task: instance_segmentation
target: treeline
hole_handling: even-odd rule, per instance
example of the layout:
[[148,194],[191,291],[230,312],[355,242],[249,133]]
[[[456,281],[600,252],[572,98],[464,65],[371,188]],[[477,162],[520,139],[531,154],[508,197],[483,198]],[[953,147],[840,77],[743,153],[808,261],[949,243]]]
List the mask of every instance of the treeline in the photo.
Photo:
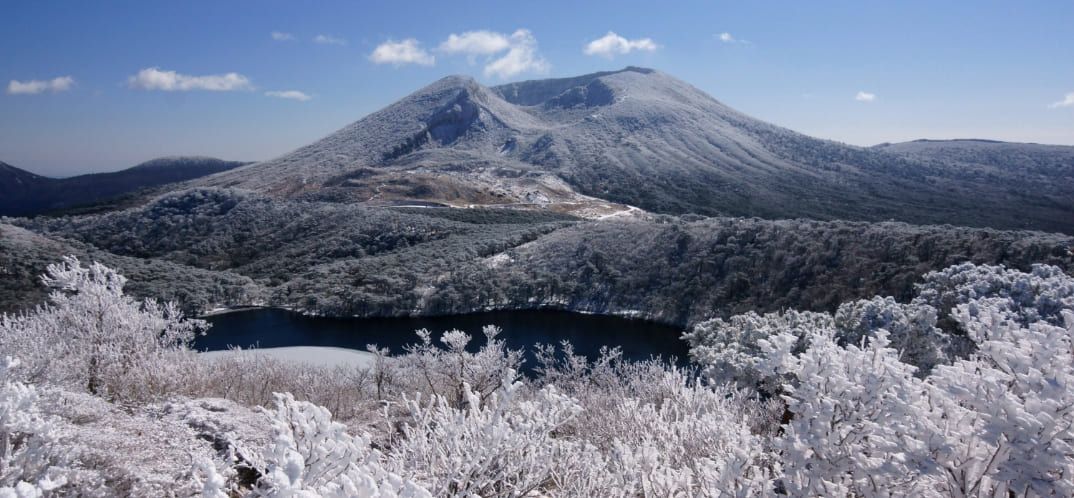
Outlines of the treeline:
[[822,222],[805,220],[770,221],[728,218],[689,219],[668,217],[646,222],[610,222],[581,224],[554,232],[531,244],[508,251],[497,264],[478,263],[455,272],[438,287],[426,305],[429,311],[444,312],[487,306],[524,307],[544,303],[557,307],[603,313],[637,312],[652,319],[677,324],[691,324],[713,315],[727,316],[748,311],[773,311],[786,308],[832,312],[843,301],[876,295],[892,296],[903,302],[911,298],[914,284],[923,274],[965,261],[981,264],[1002,264],[1027,271],[1033,263],[1047,263],[1074,270],[1074,239],[1066,236],[1027,232],[1010,232],[942,226],[914,226],[901,223]]
[[[656,216],[622,221],[581,221],[553,213],[499,209],[371,208],[335,203],[285,201],[223,189],[199,189],[167,195],[141,208],[102,215],[13,221],[25,227],[55,237],[66,237],[120,256],[174,264],[183,273],[202,270],[247,277],[264,292],[264,303],[293,306],[317,314],[351,316],[463,313],[477,310],[548,307],[604,313],[637,315],[684,326],[713,316],[788,308],[833,312],[840,302],[876,295],[892,296],[903,302],[911,298],[912,286],[924,273],[967,261],[1028,270],[1033,263],[1046,263],[1074,271],[1074,238],[1064,235],[894,223]],[[215,301],[204,297],[187,297],[182,303]],[[62,253],[41,249],[55,259]],[[122,261],[115,265],[131,273]]]

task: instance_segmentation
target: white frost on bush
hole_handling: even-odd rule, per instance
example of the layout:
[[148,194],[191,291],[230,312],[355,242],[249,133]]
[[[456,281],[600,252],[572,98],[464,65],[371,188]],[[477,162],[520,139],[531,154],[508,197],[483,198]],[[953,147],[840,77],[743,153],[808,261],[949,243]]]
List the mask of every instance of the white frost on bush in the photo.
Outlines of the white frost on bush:
[[172,303],[161,304],[149,299],[140,303],[122,293],[126,278],[97,262],[85,268],[75,257],[66,257],[63,262],[49,266],[42,280],[52,290],[48,303],[28,313],[0,316],[0,350],[19,357],[23,364],[19,371],[22,380],[37,383],[45,382],[113,398],[146,400],[181,389],[180,369],[191,366],[193,353],[185,346],[208,325],[199,320],[186,320]]
[[896,302],[893,297],[878,297],[854,301],[840,305],[834,317],[837,335],[842,344],[858,345],[876,335],[878,331],[883,330],[887,332],[891,347],[899,352],[899,360],[918,367],[920,375],[927,375],[935,365],[947,361],[945,351],[950,340],[937,326],[937,313],[934,307],[923,304],[903,304]]
[[[0,498],[62,495],[334,497],[707,496],[845,496],[1074,497],[1074,279],[1048,266],[1025,273],[997,267],[958,266],[929,275],[910,305],[884,297],[845,303],[835,315],[792,311],[706,321],[687,334],[700,373],[655,361],[626,363],[617,349],[606,349],[595,362],[575,355],[570,345],[537,347],[538,376],[522,380],[517,372],[524,352],[509,349],[494,326],[484,329],[487,345],[470,353],[470,335],[452,330],[435,343],[427,330],[399,357],[370,346],[370,368],[326,368],[246,354],[203,362],[187,346],[202,324],[184,320],[168,305],[136,302],[122,294],[123,277],[98,264],[84,268],[73,258],[49,268],[50,303],[23,315],[0,317],[0,357],[21,357],[0,362]],[[971,346],[947,358],[939,354],[949,336],[938,330],[937,321]]]
[[1037,264],[1027,273],[1001,266],[979,265],[964,263],[926,274],[922,283],[917,285],[917,296],[912,302],[916,304],[927,304],[943,312],[948,312],[958,305],[986,299],[999,298],[992,304],[1003,307],[1014,314],[1022,324],[1026,324],[1038,321],[1045,321],[1054,325],[1063,324],[1062,310],[1074,308],[1074,279],[1055,266]]
[[0,358],[0,450],[0,496],[32,497],[41,496],[46,492],[54,490],[67,484],[67,469],[62,466],[67,459],[66,448],[56,444],[52,423],[40,411],[37,405],[38,395],[35,388],[12,379],[11,370],[20,364],[16,358]]
[[432,498],[430,494],[410,481],[383,470],[381,453],[371,448],[368,436],[348,434],[345,425],[333,421],[328,410],[308,402],[296,401],[290,393],[276,394],[276,409],[271,412],[274,443],[261,457],[261,477],[250,496],[279,497],[303,497],[350,498],[354,497],[413,498]]
[[[831,315],[820,313],[788,311],[759,315],[753,312],[733,316],[727,320],[717,318],[702,322],[684,334],[683,338],[691,344],[690,354],[691,360],[700,365],[704,374],[717,383],[734,382],[746,389],[754,389],[775,382],[757,368],[763,357],[760,341],[781,332],[789,332],[804,341],[813,332],[823,330],[833,334],[835,326]],[[801,349],[806,343],[796,343],[796,348]]]

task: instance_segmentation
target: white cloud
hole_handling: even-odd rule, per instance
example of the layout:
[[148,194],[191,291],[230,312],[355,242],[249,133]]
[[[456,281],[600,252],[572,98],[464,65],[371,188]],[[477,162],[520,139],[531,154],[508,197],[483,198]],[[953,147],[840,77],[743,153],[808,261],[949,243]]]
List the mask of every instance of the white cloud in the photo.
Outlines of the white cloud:
[[538,52],[538,44],[536,39],[528,29],[519,29],[510,35],[487,30],[466,31],[460,34],[452,34],[437,47],[438,51],[448,54],[461,54],[466,55],[470,63],[474,64],[478,56],[485,56],[483,73],[487,77],[493,76],[503,79],[527,72],[546,73],[551,66]]
[[271,34],[272,39],[278,41],[290,41],[295,40],[295,36],[293,34],[285,32],[273,31]]
[[603,57],[610,58],[620,54],[627,54],[633,51],[646,51],[651,52],[656,50],[659,46],[649,38],[642,38],[631,40],[610,31],[606,35],[588,43],[583,52],[588,55],[598,55]]
[[412,38],[409,38],[398,42],[389,40],[377,46],[369,56],[370,60],[377,64],[392,64],[398,67],[407,64],[414,64],[430,66],[435,64],[435,57],[431,55],[422,48],[417,40]]
[[288,90],[286,91],[269,91],[265,92],[266,96],[278,98],[294,100],[302,102],[308,101],[312,99],[312,96],[296,90]]
[[449,54],[492,55],[508,49],[512,45],[509,37],[504,34],[485,30],[463,32],[462,34],[452,34],[443,42],[439,45],[438,50]]
[[872,102],[876,100],[876,94],[863,91],[858,91],[854,98],[856,101],[865,102]]
[[1048,108],[1070,107],[1074,107],[1074,93],[1069,93],[1065,95],[1063,100],[1050,104]]
[[718,40],[724,43],[731,44],[742,44],[747,45],[752,43],[747,40],[737,38],[729,32],[723,32],[718,34],[714,35]]
[[336,37],[329,35],[319,34],[313,38],[314,43],[329,45],[347,45],[347,41],[345,39]]
[[141,70],[135,75],[128,78],[129,87],[145,90],[178,91],[204,90],[209,91],[225,91],[248,90],[254,88],[247,77],[234,72],[218,75],[191,76],[157,68],[146,68]]
[[48,80],[31,80],[23,82],[15,80],[10,81],[7,88],[7,93],[13,95],[38,94],[47,91],[54,93],[66,91],[70,90],[75,84],[75,80],[69,76],[63,76]]
[[496,76],[500,78],[508,78],[525,72],[544,73],[548,72],[550,65],[537,51],[537,41],[530,31],[525,29],[518,29],[509,37],[509,47],[504,55],[486,64],[484,71],[485,76]]

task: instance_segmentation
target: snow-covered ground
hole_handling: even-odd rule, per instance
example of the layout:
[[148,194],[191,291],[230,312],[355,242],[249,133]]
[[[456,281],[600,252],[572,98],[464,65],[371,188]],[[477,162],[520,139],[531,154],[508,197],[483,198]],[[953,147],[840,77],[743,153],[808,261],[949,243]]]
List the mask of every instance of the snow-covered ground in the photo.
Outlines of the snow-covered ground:
[[262,348],[243,350],[231,350],[204,352],[202,356],[208,359],[220,358],[226,355],[263,355],[268,357],[330,367],[339,366],[349,366],[372,367],[374,356],[368,352],[336,347],[296,346],[292,347]]

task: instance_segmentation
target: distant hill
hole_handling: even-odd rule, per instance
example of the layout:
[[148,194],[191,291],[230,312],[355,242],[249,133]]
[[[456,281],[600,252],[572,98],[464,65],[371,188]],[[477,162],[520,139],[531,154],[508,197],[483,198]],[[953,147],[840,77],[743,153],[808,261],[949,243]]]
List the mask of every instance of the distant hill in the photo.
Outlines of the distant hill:
[[90,174],[61,179],[43,177],[0,162],[0,215],[13,216],[27,216],[52,212],[100,202],[143,189],[196,178],[229,170],[247,163],[204,157],[168,157],[151,160],[121,171],[106,173]]
[[923,139],[908,142],[879,144],[871,149],[896,154],[922,161],[937,163],[964,173],[972,173],[1000,178],[1016,176],[1026,177],[1041,176],[1048,177],[1051,182],[1041,182],[1054,187],[1066,188],[1062,192],[1071,192],[1071,187],[1074,183],[1074,146],[1048,145],[1032,143],[1018,143],[976,139],[934,140]]
[[1074,232],[1074,183],[1070,148],[1038,148],[1032,155],[976,151],[988,159],[967,160],[962,152],[953,158],[929,146],[909,153],[897,145],[868,148],[814,138],[743,115],[690,85],[656,70],[631,67],[570,78],[527,81],[488,88],[465,76],[446,77],[318,141],[279,158],[196,180],[194,186],[235,186],[264,192],[278,197],[383,204],[423,201],[454,205],[578,206],[593,200],[628,204],[659,213],[883,221]]

